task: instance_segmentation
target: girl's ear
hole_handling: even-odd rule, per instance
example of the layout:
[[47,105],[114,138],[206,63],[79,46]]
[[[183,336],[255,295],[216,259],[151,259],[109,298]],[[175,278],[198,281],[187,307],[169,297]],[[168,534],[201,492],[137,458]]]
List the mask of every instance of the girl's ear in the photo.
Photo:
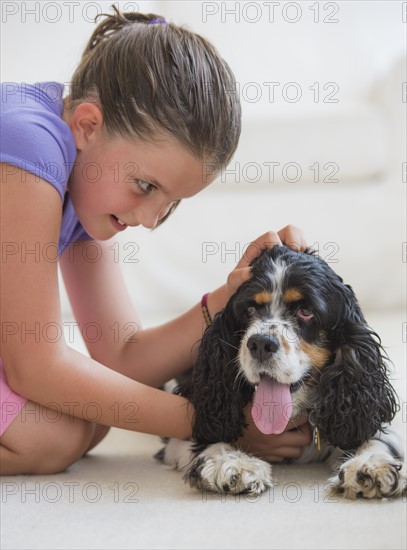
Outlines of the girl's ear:
[[343,343],[337,350],[334,362],[322,369],[318,388],[319,397],[315,414],[315,423],[324,439],[331,444],[344,450],[355,449],[370,438],[379,430],[384,430],[383,424],[390,422],[398,410],[397,397],[388,377],[388,372],[379,337],[368,327],[355,299],[348,310],[348,317],[345,322],[341,339]]
[[68,113],[68,124],[70,127],[74,137],[77,149],[81,151],[98,136],[101,135],[103,124],[103,115],[99,107],[93,103],[85,103],[80,104],[74,109],[72,113]]

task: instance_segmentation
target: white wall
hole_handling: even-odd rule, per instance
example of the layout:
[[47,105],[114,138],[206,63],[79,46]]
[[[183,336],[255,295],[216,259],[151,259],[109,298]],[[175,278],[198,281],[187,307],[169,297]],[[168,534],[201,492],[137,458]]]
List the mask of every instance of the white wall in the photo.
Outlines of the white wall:
[[[237,154],[231,165],[233,171],[198,197],[184,203],[170,221],[153,233],[141,229],[129,230],[116,239],[132,298],[147,319],[164,319],[192,305],[202,293],[222,283],[248,241],[269,228],[277,229],[291,222],[304,228],[310,243],[318,243],[323,257],[339,261],[331,264],[356,290],[364,307],[372,309],[398,308],[404,306],[405,266],[401,260],[402,243],[405,239],[405,186],[400,175],[405,158],[405,104],[401,100],[402,82],[407,80],[405,72],[405,44],[406,24],[402,18],[403,2],[366,1],[319,2],[319,22],[315,22],[316,2],[276,2],[272,19],[269,2],[115,2],[123,9],[133,8],[156,12],[209,38],[230,64],[240,85],[243,113],[243,135]],[[108,12],[111,2],[5,2],[1,2],[2,18],[1,81],[26,81],[54,80],[68,82],[93,27],[90,20],[98,12]],[[279,168],[273,183],[264,167],[270,161],[284,165],[291,161],[301,166],[303,173],[298,183],[290,183]],[[326,162],[335,162],[340,167],[338,182],[328,184],[321,179],[315,184],[310,168],[316,161],[322,168]],[[287,93],[300,89],[303,95],[298,102],[289,101],[280,91],[287,83],[294,83]],[[135,243],[138,263],[124,262],[128,243]],[[264,168],[259,181],[253,181],[250,163]],[[273,102],[269,96],[271,82],[279,83]],[[323,101],[332,92],[335,103]],[[316,82],[321,96],[315,101]],[[218,253],[205,255],[210,247]]]

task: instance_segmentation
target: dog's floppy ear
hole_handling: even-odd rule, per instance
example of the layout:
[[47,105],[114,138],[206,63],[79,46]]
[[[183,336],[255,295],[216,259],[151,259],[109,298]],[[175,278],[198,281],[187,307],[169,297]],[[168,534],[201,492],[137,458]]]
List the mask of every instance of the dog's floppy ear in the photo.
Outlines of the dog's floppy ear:
[[193,439],[199,444],[207,444],[217,442],[230,442],[234,441],[243,434],[246,423],[243,409],[250,399],[253,391],[249,384],[238,376],[238,370],[237,355],[240,341],[243,336],[247,321],[237,318],[234,306],[234,302],[241,289],[231,298],[223,311],[217,314],[205,333],[200,348],[196,364],[193,371],[192,377],[188,383],[182,385],[177,392],[187,397],[194,404],[195,412],[193,431]]
[[398,409],[397,398],[394,390],[390,383],[385,359],[379,336],[368,327],[351,288],[347,285],[342,285],[345,290],[345,313],[343,323],[339,330],[339,341],[334,362],[321,370],[318,405],[315,411],[315,424],[320,431],[323,438],[331,444],[344,450],[355,449],[370,438],[379,430],[383,430],[383,424],[391,421]]

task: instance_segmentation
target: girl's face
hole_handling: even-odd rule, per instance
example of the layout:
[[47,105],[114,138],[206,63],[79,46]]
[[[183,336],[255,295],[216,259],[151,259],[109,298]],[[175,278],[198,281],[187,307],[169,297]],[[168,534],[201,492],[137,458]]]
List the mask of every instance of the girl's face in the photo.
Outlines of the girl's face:
[[147,228],[154,228],[160,219],[164,217],[176,200],[192,197],[211,183],[216,175],[207,172],[205,162],[195,158],[183,147],[173,140],[163,138],[159,141],[130,141],[123,138],[107,138],[98,123],[94,121],[89,123],[89,113],[87,113],[88,120],[75,120],[73,116],[70,122],[78,150],[76,162],[69,183],[69,191],[74,208],[81,223],[90,236],[99,240],[107,240],[127,227],[141,225]]

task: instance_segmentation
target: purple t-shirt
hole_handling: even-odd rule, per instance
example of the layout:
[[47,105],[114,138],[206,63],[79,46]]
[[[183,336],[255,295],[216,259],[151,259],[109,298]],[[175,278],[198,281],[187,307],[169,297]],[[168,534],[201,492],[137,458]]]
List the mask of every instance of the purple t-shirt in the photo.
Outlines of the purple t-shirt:
[[69,195],[66,191],[68,179],[76,158],[76,146],[71,130],[61,117],[63,110],[63,85],[55,82],[43,82],[34,84],[1,83],[0,88],[0,162],[11,164],[34,174],[50,183],[60,194],[63,205],[63,214],[59,238],[58,254],[60,255],[69,245],[78,240],[91,239],[78,220]]

